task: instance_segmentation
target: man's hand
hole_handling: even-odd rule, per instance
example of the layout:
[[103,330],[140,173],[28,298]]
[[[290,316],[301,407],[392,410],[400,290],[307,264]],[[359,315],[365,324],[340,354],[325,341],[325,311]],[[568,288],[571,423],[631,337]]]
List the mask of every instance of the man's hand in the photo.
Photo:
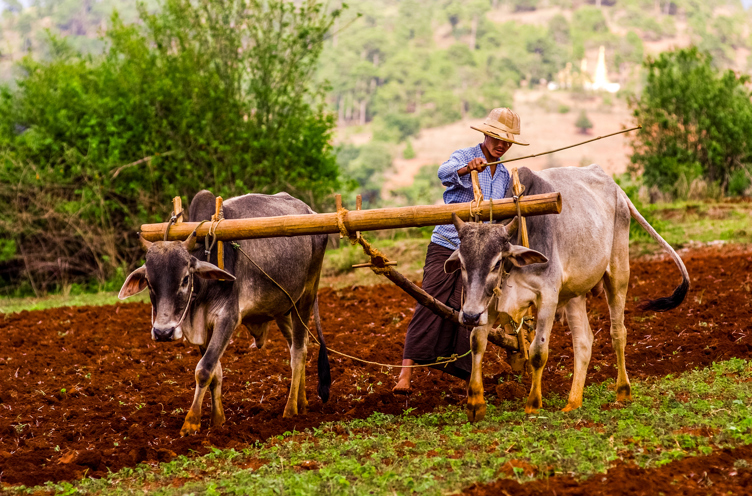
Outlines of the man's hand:
[[458,175],[463,176],[469,173],[474,170],[481,172],[488,166],[484,158],[477,157],[472,160],[463,168],[458,171]]

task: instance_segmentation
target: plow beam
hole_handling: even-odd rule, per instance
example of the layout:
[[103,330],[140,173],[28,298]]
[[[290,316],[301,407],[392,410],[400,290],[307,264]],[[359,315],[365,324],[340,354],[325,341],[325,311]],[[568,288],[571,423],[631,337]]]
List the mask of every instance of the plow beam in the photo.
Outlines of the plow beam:
[[[493,213],[490,201],[482,201],[478,207],[470,203],[419,206],[365,210],[347,211],[343,217],[343,224],[348,232],[381,230],[388,229],[451,224],[453,212],[466,221],[470,219],[471,214],[479,214],[480,221],[488,221],[491,216],[495,219],[513,218],[518,211],[512,198],[493,201]],[[224,219],[215,229],[217,240],[224,241],[258,238],[339,233],[337,213],[324,213],[312,215],[297,215],[240,219]],[[527,196],[520,199],[520,211],[523,216],[530,216],[561,213],[562,200],[559,192]],[[210,225],[206,223],[200,226],[198,222],[183,222],[171,226],[166,240],[185,240],[197,226],[197,238],[203,238],[209,233]],[[146,240],[154,242],[163,240],[168,223],[141,225],[141,234]]]
[[[381,273],[418,302],[443,318],[459,324],[459,312],[445,304],[437,300],[402,274],[390,266],[386,266]],[[524,352],[520,340],[513,334],[505,332],[505,326],[509,326],[510,322],[507,318],[502,318],[500,327],[491,329],[488,335],[488,341],[500,347],[513,352]]]

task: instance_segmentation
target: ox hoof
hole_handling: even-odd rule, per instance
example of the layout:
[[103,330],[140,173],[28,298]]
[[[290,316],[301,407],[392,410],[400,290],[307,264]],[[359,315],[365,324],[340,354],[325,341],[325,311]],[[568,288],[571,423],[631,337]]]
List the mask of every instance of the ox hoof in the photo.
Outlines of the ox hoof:
[[183,437],[195,434],[200,431],[200,423],[196,423],[185,421],[180,431],[180,436]]
[[225,417],[224,413],[222,413],[218,414],[212,415],[212,426],[215,427],[221,427],[225,422]]
[[525,406],[525,414],[537,414],[539,410],[542,406],[542,397],[529,397]]
[[560,411],[565,412],[569,412],[577,409],[581,407],[583,405],[580,403],[576,403],[568,402],[566,406]]
[[621,403],[628,402],[632,402],[631,388],[628,383],[627,385],[618,387],[617,390],[616,401]]
[[469,422],[478,422],[484,419],[486,412],[486,403],[481,403],[479,404],[468,404],[466,408],[467,416]]

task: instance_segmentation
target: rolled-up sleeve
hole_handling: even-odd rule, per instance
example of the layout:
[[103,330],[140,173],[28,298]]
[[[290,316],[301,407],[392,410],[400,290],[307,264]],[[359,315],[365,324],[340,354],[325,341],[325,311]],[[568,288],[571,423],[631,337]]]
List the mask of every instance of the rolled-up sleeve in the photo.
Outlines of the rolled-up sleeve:
[[455,186],[460,186],[464,188],[472,188],[472,183],[469,173],[464,176],[459,176],[457,172],[460,169],[466,166],[468,162],[460,151],[455,151],[448,160],[441,165],[438,170],[438,177],[443,185],[448,187]]

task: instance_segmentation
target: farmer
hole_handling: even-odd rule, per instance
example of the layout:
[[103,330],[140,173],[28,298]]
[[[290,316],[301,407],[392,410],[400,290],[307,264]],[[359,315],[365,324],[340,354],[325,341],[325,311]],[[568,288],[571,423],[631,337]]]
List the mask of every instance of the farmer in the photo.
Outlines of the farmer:
[[[485,134],[483,143],[455,151],[448,160],[438,168],[438,177],[446,188],[443,196],[445,203],[464,203],[474,199],[470,172],[476,170],[479,174],[479,182],[484,199],[503,199],[511,176],[503,164],[487,165],[503,156],[513,144],[528,146],[514,135],[520,135],[520,116],[509,108],[496,108],[491,111],[480,127],[470,127]],[[465,327],[443,319],[424,306],[417,304],[406,334],[402,366],[435,363],[439,357],[448,357],[453,354],[462,355],[470,350],[470,330]],[[459,246],[458,233],[452,224],[435,226],[427,252],[423,274],[423,289],[440,301],[458,310],[461,305],[462,282],[459,271],[449,274],[444,273],[444,263]],[[468,380],[472,368],[471,355],[467,355],[447,365],[436,366],[441,370],[463,379]],[[411,367],[402,369],[397,384],[392,391],[398,394],[411,394]]]

